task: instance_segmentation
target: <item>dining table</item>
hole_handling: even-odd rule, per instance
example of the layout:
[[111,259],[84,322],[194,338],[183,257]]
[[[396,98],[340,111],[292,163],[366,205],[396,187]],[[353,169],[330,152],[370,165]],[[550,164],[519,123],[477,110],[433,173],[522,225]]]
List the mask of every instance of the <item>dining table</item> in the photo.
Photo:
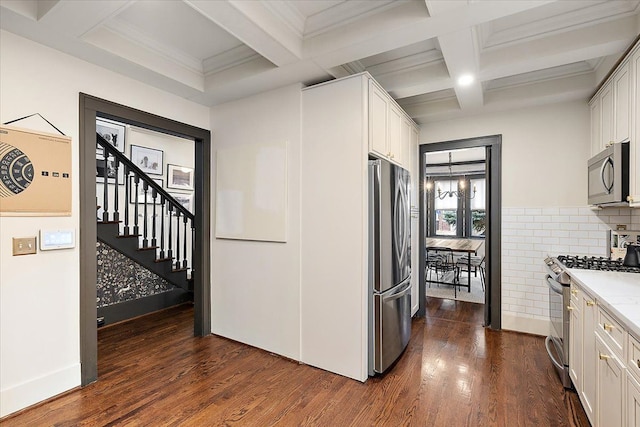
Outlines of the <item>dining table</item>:
[[425,242],[427,251],[431,248],[446,248],[451,249],[452,252],[459,252],[467,255],[467,285],[456,284],[459,286],[467,287],[469,293],[471,290],[471,255],[477,255],[478,251],[484,242],[484,239],[451,238],[440,238],[426,237]]

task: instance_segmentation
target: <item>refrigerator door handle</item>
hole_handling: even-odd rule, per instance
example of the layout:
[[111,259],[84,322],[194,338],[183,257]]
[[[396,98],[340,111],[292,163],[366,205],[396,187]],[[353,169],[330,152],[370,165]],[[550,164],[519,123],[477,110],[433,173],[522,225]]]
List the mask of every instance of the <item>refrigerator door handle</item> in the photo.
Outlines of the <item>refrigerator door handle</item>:
[[390,295],[382,295],[382,301],[385,302],[391,301],[400,298],[404,296],[411,291],[410,280],[410,278],[407,278],[402,284],[398,285],[399,290],[394,293]]

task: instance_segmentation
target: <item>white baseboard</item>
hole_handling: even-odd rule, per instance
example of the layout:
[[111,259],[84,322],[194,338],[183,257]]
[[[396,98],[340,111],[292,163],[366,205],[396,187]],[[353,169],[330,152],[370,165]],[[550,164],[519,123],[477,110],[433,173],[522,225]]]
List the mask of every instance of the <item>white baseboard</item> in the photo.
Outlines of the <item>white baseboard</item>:
[[508,313],[502,313],[502,329],[527,333],[544,336],[549,335],[551,325],[550,320],[542,319],[521,317]]
[[0,390],[0,418],[20,410],[67,391],[80,385],[81,381],[81,373],[80,364],[74,364],[74,365],[38,378],[4,389]]

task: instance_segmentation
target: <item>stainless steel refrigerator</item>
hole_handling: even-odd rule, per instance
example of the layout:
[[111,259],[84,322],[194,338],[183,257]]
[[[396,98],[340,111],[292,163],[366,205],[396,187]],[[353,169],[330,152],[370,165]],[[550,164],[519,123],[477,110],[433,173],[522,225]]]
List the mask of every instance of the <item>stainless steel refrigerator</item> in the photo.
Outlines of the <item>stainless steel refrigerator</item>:
[[369,375],[385,372],[401,354],[406,347],[411,333],[411,281],[409,175],[407,171],[384,160],[369,160],[369,349]]

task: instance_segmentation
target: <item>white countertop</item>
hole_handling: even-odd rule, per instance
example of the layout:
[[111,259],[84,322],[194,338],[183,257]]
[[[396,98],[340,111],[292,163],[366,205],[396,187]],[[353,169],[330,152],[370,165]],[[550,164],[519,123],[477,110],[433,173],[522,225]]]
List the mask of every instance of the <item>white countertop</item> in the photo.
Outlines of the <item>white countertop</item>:
[[620,320],[636,338],[640,340],[640,274],[636,273],[629,273],[573,269],[566,269],[570,276],[582,286],[609,312]]

